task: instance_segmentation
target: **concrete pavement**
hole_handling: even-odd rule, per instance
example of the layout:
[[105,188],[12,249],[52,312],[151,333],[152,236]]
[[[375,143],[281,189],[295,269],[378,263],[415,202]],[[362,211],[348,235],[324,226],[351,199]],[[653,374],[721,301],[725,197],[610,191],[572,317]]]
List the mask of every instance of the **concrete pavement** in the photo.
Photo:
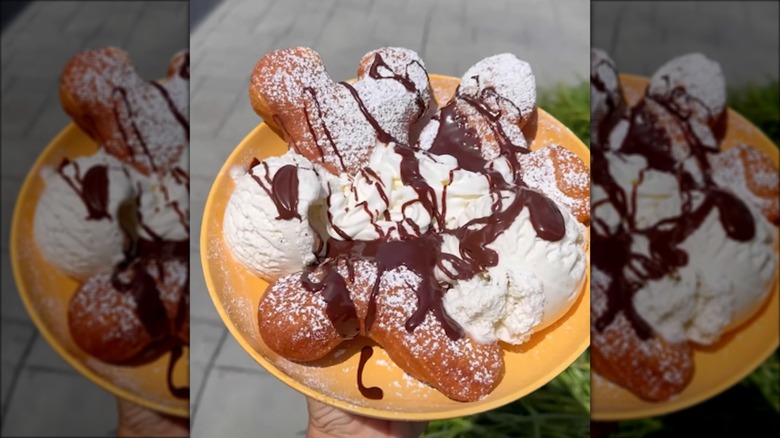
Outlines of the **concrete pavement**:
[[731,2],[670,1],[618,2],[593,1],[592,6],[592,42],[594,46],[607,50],[616,62],[619,70],[629,73],[650,76],[662,65],[673,57],[696,51],[720,63],[729,87],[738,87],[750,82],[762,85],[778,78],[780,47],[780,35],[777,17],[780,10],[780,2],[751,1]]

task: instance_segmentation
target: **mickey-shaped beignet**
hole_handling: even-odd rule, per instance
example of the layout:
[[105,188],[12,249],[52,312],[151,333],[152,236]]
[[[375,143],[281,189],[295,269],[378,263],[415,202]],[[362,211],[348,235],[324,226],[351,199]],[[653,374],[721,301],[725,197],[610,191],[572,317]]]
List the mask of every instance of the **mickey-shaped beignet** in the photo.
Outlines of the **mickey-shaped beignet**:
[[171,343],[182,342],[186,344],[189,340],[189,329],[188,306],[189,302],[188,279],[189,272],[186,263],[178,259],[137,258],[122,269],[93,276],[82,285],[71,299],[68,312],[68,321],[72,337],[78,346],[89,354],[103,361],[118,364],[151,360],[170,349]]
[[[360,334],[367,336],[383,346],[392,360],[414,377],[433,386],[452,399],[466,401],[478,400],[492,391],[498,383],[503,373],[503,360],[498,343],[481,344],[466,336],[455,339],[450,338],[432,312],[428,312],[420,325],[411,329],[407,327],[407,323],[418,308],[416,292],[423,280],[411,270],[403,266],[384,272],[377,282],[377,263],[368,260],[336,258],[309,272],[290,274],[271,284],[261,299],[258,310],[260,335],[270,348],[288,359],[306,362],[322,358],[343,342]],[[324,291],[312,290],[321,285]],[[372,291],[376,291],[372,305]]]
[[259,61],[252,74],[249,93],[253,108],[270,126],[288,142],[293,150],[335,174],[343,173],[352,174],[365,167],[376,142],[408,144],[410,128],[424,116],[432,104],[432,95],[428,78],[422,61],[416,53],[408,49],[392,48],[379,49],[366,55],[360,65],[357,81],[352,84],[334,82],[328,74],[318,54],[310,49],[298,47],[270,52]]
[[189,82],[189,56],[187,52],[181,52],[172,59],[167,80],[147,82],[137,74],[128,54],[119,48],[108,47],[84,51],[73,57],[64,68],[60,82],[60,97],[63,108],[84,131],[109,153],[130,164],[144,174],[163,173],[173,167],[189,142],[189,117],[188,104]]

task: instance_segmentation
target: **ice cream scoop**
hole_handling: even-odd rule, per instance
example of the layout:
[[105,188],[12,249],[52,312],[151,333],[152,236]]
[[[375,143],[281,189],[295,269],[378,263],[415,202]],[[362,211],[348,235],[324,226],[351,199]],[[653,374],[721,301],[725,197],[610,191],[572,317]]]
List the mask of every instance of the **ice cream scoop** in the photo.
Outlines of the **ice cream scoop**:
[[314,262],[321,240],[310,224],[310,209],[322,198],[320,181],[311,163],[305,158],[291,151],[279,157],[273,157],[254,164],[247,172],[238,178],[235,189],[227,204],[224,219],[224,232],[225,240],[234,257],[251,271],[264,278],[274,279],[298,271],[303,267]]
[[[710,213],[699,228],[680,245],[681,249],[691,255],[689,263],[672,275],[648,282],[634,294],[633,303],[639,315],[669,342],[691,341],[703,344],[710,344],[718,340],[722,333],[742,323],[760,307],[770,290],[769,286],[774,279],[778,260],[774,251],[775,240],[773,228],[754,207],[749,207],[756,222],[756,236],[748,242],[741,242],[728,237],[720,223],[717,211]],[[635,244],[637,252],[648,254],[646,242]]]
[[[532,224],[528,208],[524,208],[508,228],[486,247],[499,254],[497,264],[470,279],[457,281],[444,297],[445,309],[471,336],[480,342],[487,343],[500,340],[513,344],[523,343],[532,333],[548,326],[561,317],[571,306],[578,296],[583,284],[587,264],[585,248],[585,229],[566,209],[561,209],[565,226],[565,234],[558,241],[550,241],[539,237]],[[489,194],[470,204],[457,219],[456,226],[463,226],[476,218],[487,217],[494,213],[495,198]],[[461,254],[461,243],[456,236],[444,234],[441,253],[457,256]],[[451,281],[450,264],[444,259],[444,269],[436,274],[442,281]],[[505,199],[503,206],[509,206],[514,194],[506,191],[500,193]]]
[[46,260],[73,278],[83,280],[95,274],[109,270],[123,258],[123,252],[128,235],[121,224],[132,221],[133,187],[129,176],[121,162],[100,150],[95,155],[65,160],[56,168],[45,168],[41,175],[45,182],[45,188],[35,211],[34,224],[34,233],[38,248]]

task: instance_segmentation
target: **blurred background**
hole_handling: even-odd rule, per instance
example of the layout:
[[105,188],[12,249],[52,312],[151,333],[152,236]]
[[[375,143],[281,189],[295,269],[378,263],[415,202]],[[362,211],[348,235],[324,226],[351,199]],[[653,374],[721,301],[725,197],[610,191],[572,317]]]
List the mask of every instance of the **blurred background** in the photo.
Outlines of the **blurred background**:
[[147,80],[165,76],[170,56],[189,45],[188,5],[186,1],[36,2],[3,2],[2,6],[2,234],[2,380],[1,388],[2,418],[2,436],[116,436],[117,412],[115,397],[80,375],[57,354],[37,331],[21,301],[13,278],[9,256],[9,231],[16,198],[27,173],[39,154],[71,120],[61,108],[58,95],[59,75],[66,62],[80,50],[111,45],[118,46],[128,51],[140,75]]
[[[221,321],[205,288],[199,254],[199,230],[205,201],[214,178],[230,153],[260,121],[248,102],[249,74],[259,59],[270,50],[296,46],[310,46],[320,53],[334,81],[355,77],[358,61],[368,51],[387,45],[411,48],[421,55],[429,72],[460,77],[468,67],[488,56],[510,51],[531,64],[539,90],[539,105],[559,119],[587,142],[589,121],[589,92],[590,2],[580,0],[238,0],[192,0],[192,58],[191,109],[192,127],[191,182],[192,186],[191,293],[191,363],[193,436],[305,436],[307,415],[304,397],[263,370],[237,343]],[[495,411],[471,417],[433,422],[423,436],[589,436],[589,370],[586,356],[552,382],[528,397]]]
[[[649,77],[666,62],[677,56],[697,51],[720,63],[726,79],[729,106],[746,117],[766,133],[776,145],[780,144],[780,88],[778,84],[778,69],[780,65],[779,2],[709,2],[657,1],[635,2],[593,1],[591,5],[592,45],[607,51],[615,61],[618,71]],[[633,437],[702,436],[719,436],[736,432],[746,436],[774,436],[770,430],[780,431],[780,350],[776,350],[759,368],[738,384],[714,398],[683,411],[648,419],[610,423],[593,423],[593,436]]]

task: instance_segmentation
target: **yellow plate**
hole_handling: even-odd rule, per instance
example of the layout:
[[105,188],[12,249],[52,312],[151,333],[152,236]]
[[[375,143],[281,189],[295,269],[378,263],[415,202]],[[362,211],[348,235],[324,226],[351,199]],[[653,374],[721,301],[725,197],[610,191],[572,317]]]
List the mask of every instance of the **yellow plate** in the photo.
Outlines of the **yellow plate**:
[[[113,394],[154,410],[182,417],[189,416],[188,400],[177,399],[169,393],[166,381],[168,363],[170,354],[166,354],[154,362],[138,367],[115,366],[104,363],[84,353],[71,339],[67,321],[68,302],[78,287],[77,282],[63,274],[43,259],[36,246],[33,233],[33,218],[38,201],[45,186],[39,172],[45,166],[58,166],[63,158],[75,158],[97,152],[97,146],[87,135],[74,124],[70,124],[56,136],[40,155],[26,177],[15,206],[11,230],[11,258],[14,275],[19,292],[30,316],[49,344],[72,366],[87,378]],[[178,361],[174,371],[173,380],[175,385],[188,385],[188,374],[189,349],[185,347],[183,357]]]
[[[470,403],[454,402],[435,390],[407,376],[389,359],[384,350],[377,348],[365,368],[364,381],[365,386],[380,386],[384,391],[384,398],[378,401],[365,399],[358,390],[356,378],[360,347],[369,341],[358,339],[345,344],[320,362],[306,365],[287,361],[268,349],[259,336],[257,318],[257,305],[268,283],[252,275],[233,259],[222,238],[222,223],[226,204],[234,188],[231,171],[246,169],[254,156],[260,159],[285,153],[287,145],[264,124],[260,124],[238,146],[229,157],[216,178],[206,204],[201,233],[201,255],[207,287],[222,319],[239,343],[257,362],[282,381],[305,395],[351,412],[371,417],[401,420],[432,420],[472,414],[504,405],[535,390],[552,379],[572,363],[589,346],[589,281],[585,285],[580,297],[569,312],[552,326],[536,334],[524,346],[505,352],[506,374],[496,390],[481,401]],[[535,136],[531,148],[541,148],[553,142],[566,146],[589,164],[589,152],[573,133],[545,112],[538,110],[538,121],[525,129],[529,138]],[[431,74],[431,80],[438,102],[446,102],[454,92],[458,79]]]
[[[766,360],[779,345],[779,331],[778,284],[776,275],[773,291],[759,312],[743,324],[728,333],[715,345],[694,350],[694,373],[692,381],[683,391],[667,401],[653,403],[640,399],[628,391],[595,374],[591,382],[591,416],[596,420],[610,421],[643,418],[670,413],[692,406],[717,395],[742,380]],[[729,109],[727,130],[721,149],[728,149],[742,143],[751,144],[769,155],[777,167],[779,158],[778,149],[761,131],[736,112]],[[628,105],[633,106],[642,96],[649,82],[648,78],[621,74],[620,77]]]

